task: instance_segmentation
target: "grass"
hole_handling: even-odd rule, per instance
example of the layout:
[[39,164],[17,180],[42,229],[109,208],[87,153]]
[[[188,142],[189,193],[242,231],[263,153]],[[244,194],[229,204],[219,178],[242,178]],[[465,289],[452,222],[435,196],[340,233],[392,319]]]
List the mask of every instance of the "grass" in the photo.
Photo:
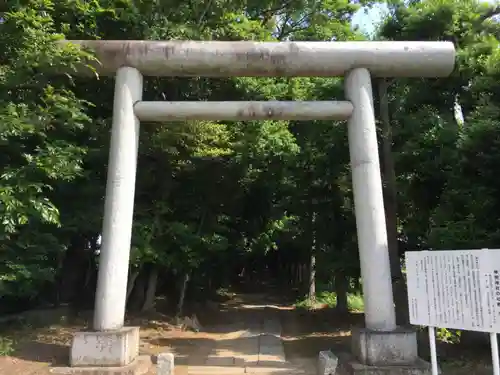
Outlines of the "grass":
[[[327,291],[322,291],[317,294],[316,299],[313,303],[307,298],[302,299],[296,302],[294,306],[298,307],[310,309],[320,307],[318,306],[335,308],[337,304],[337,296],[335,292]],[[356,312],[364,312],[364,303],[362,295],[359,293],[348,293],[348,307],[349,311]]]
[[11,355],[15,351],[14,342],[11,338],[0,336],[0,356],[6,356]]

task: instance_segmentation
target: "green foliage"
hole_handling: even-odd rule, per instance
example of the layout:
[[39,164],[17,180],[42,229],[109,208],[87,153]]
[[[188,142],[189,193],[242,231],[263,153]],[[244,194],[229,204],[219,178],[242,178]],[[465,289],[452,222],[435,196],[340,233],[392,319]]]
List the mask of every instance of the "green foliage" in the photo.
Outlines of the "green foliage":
[[14,342],[11,338],[7,337],[0,336],[0,356],[7,356],[13,354],[15,350],[14,343]]
[[495,172],[498,165],[498,157],[500,150],[500,129],[498,121],[498,108],[487,101],[486,104],[478,106],[477,111],[468,118],[459,143],[459,157],[450,178],[449,187],[443,194],[440,204],[436,209],[433,218],[435,223],[429,235],[431,244],[440,248],[449,247],[459,249],[480,248],[494,248],[500,239],[497,211],[500,206],[498,199],[499,188],[498,177]]
[[436,336],[437,340],[438,340],[445,343],[454,344],[458,343],[460,340],[461,332],[456,330],[451,330],[444,328],[438,328],[436,331]]
[[[498,47],[498,23],[490,20],[499,11],[490,5],[477,1],[420,1],[408,6],[398,1],[391,5],[390,13],[378,32],[383,39],[404,40],[449,40],[454,42],[458,50],[456,71],[447,79],[436,80],[400,81],[392,85],[390,103],[394,144],[393,149],[397,176],[398,208],[400,235],[407,243],[409,250],[428,247],[446,249],[481,248],[496,242],[495,216],[489,206],[484,215],[490,217],[490,223],[481,223],[474,217],[489,205],[490,187],[477,178],[494,170],[494,166],[477,163],[474,170],[466,167],[467,159],[483,155],[485,144],[470,144],[469,133],[485,140],[494,140],[496,135],[490,132],[499,126],[494,116],[497,106],[495,95],[497,86],[492,79],[495,75],[493,65]],[[455,119],[452,114],[458,103],[466,123]],[[492,160],[496,159],[493,146],[488,153]],[[468,169],[468,175],[464,174],[464,168]]]
[[[7,1],[0,20],[0,131],[0,218],[0,296],[35,300],[54,287],[54,278],[61,286],[73,271],[95,273],[97,258],[92,251],[101,230],[112,108],[113,80],[105,77],[74,77],[74,67],[92,57],[86,52],[57,43],[62,39],[247,40],[360,40],[365,38],[349,24],[355,11],[372,1],[295,0],[283,3],[272,1],[212,1],[43,0]],[[237,122],[193,121],[182,123],[142,124],[130,270],[144,272],[153,264],[164,273],[218,276],[251,255],[279,256],[306,265],[312,255],[316,258],[318,283],[328,283],[338,273],[357,281],[360,276],[345,124],[329,121],[283,121]],[[393,139],[391,156],[395,163],[397,199],[397,221],[400,250],[427,248],[465,248],[496,247],[500,239],[499,225],[500,197],[498,177],[500,154],[499,23],[491,20],[497,8],[475,1],[390,1],[388,17],[381,22],[376,38],[388,40],[451,40],[457,47],[457,67],[450,77],[437,80],[399,80],[392,82],[388,94]],[[341,78],[257,78],[197,79],[147,78],[144,97],[150,100],[327,100],[343,98]],[[333,306],[337,302],[334,291],[317,294],[317,302]],[[362,311],[362,300],[357,291],[348,296],[351,310]],[[464,121],[457,121],[453,113],[457,103],[462,109]],[[75,284],[93,279],[84,274]]]
[[[0,235],[1,247],[0,294],[33,295],[38,285],[53,278],[57,255],[64,245],[53,234],[51,229],[61,224],[59,210],[51,198],[55,184],[69,182],[81,175],[86,148],[84,144],[78,142],[76,137],[81,130],[91,122],[86,112],[89,102],[76,97],[70,89],[72,82],[70,75],[53,76],[56,72],[65,71],[69,72],[88,55],[70,47],[61,47],[56,43],[63,37],[55,32],[54,23],[48,12],[54,9],[51,1],[36,1],[25,7],[13,4],[3,16],[3,21],[0,25],[0,46],[4,52],[0,61],[0,142],[3,148],[0,164],[2,168],[0,176],[0,214],[1,220]],[[17,254],[25,254],[21,258]]]
[[[312,309],[318,306],[326,306],[332,308],[336,307],[337,303],[337,296],[335,292],[327,291],[323,291],[317,294],[316,301],[312,302],[310,299],[303,299],[295,303],[295,306],[301,308]],[[362,295],[359,293],[348,293],[347,298],[349,311],[357,313],[362,313],[364,310],[364,303]]]

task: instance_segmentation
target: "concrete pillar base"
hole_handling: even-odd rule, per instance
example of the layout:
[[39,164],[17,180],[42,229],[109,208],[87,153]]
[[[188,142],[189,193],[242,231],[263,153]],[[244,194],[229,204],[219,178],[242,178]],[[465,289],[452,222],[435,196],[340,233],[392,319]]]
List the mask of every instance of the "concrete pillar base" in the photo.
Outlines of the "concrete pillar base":
[[142,375],[150,373],[150,372],[154,366],[150,356],[139,356],[127,365],[123,366],[99,367],[95,366],[83,367],[54,367],[50,369],[51,374],[70,375]]
[[416,331],[409,329],[399,327],[395,330],[391,331],[375,331],[364,328],[352,330],[352,353],[357,359],[362,364],[370,366],[402,365],[415,363],[418,358],[418,348]]
[[432,371],[431,364],[418,357],[418,351],[416,330],[408,329],[399,327],[395,330],[391,331],[374,331],[363,328],[357,328],[352,330],[352,353],[337,353],[339,364],[339,373],[345,375],[431,375]]
[[70,367],[114,367],[127,366],[137,358],[139,350],[139,327],[124,327],[120,329],[109,331],[79,332],[74,335],[70,355]]
[[341,353],[339,356],[339,374],[348,375],[431,375],[432,371],[430,363],[418,358],[414,363],[403,365],[394,365],[390,366],[386,365],[370,366],[362,364],[351,355]]

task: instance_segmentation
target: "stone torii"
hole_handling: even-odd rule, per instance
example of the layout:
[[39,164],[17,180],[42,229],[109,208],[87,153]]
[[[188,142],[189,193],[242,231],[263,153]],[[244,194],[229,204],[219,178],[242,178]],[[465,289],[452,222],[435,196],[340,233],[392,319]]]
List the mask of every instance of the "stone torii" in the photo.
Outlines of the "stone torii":
[[[287,42],[117,41],[64,41],[88,48],[94,52],[99,62],[94,66],[100,75],[115,75],[114,103],[100,261],[94,315],[94,331],[75,333],[70,356],[71,366],[85,367],[106,366],[132,366],[138,357],[139,335],[138,328],[124,326],[125,307],[135,188],[140,121],[231,120],[260,120],[269,119],[292,120],[347,120],[357,232],[365,309],[365,328],[353,332],[352,344],[357,365],[350,369],[351,373],[371,374],[379,366],[389,366],[396,371],[399,366],[409,366],[419,373],[428,373],[426,365],[418,359],[415,332],[397,327],[392,289],[372,90],[372,77],[446,77],[454,70],[455,50],[451,42]],[[248,76],[257,77],[283,76],[290,77],[316,76],[321,77],[345,76],[345,101],[233,102],[150,102],[142,100],[143,76],[214,77]]]

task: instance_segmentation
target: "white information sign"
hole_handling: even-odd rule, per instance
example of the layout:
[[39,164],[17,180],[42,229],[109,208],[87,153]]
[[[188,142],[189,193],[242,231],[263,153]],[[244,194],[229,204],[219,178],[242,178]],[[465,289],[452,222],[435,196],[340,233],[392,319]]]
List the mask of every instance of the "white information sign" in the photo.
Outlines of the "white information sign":
[[479,250],[423,251],[406,252],[406,266],[410,315],[410,322],[415,325],[496,333],[500,333],[500,250]]

